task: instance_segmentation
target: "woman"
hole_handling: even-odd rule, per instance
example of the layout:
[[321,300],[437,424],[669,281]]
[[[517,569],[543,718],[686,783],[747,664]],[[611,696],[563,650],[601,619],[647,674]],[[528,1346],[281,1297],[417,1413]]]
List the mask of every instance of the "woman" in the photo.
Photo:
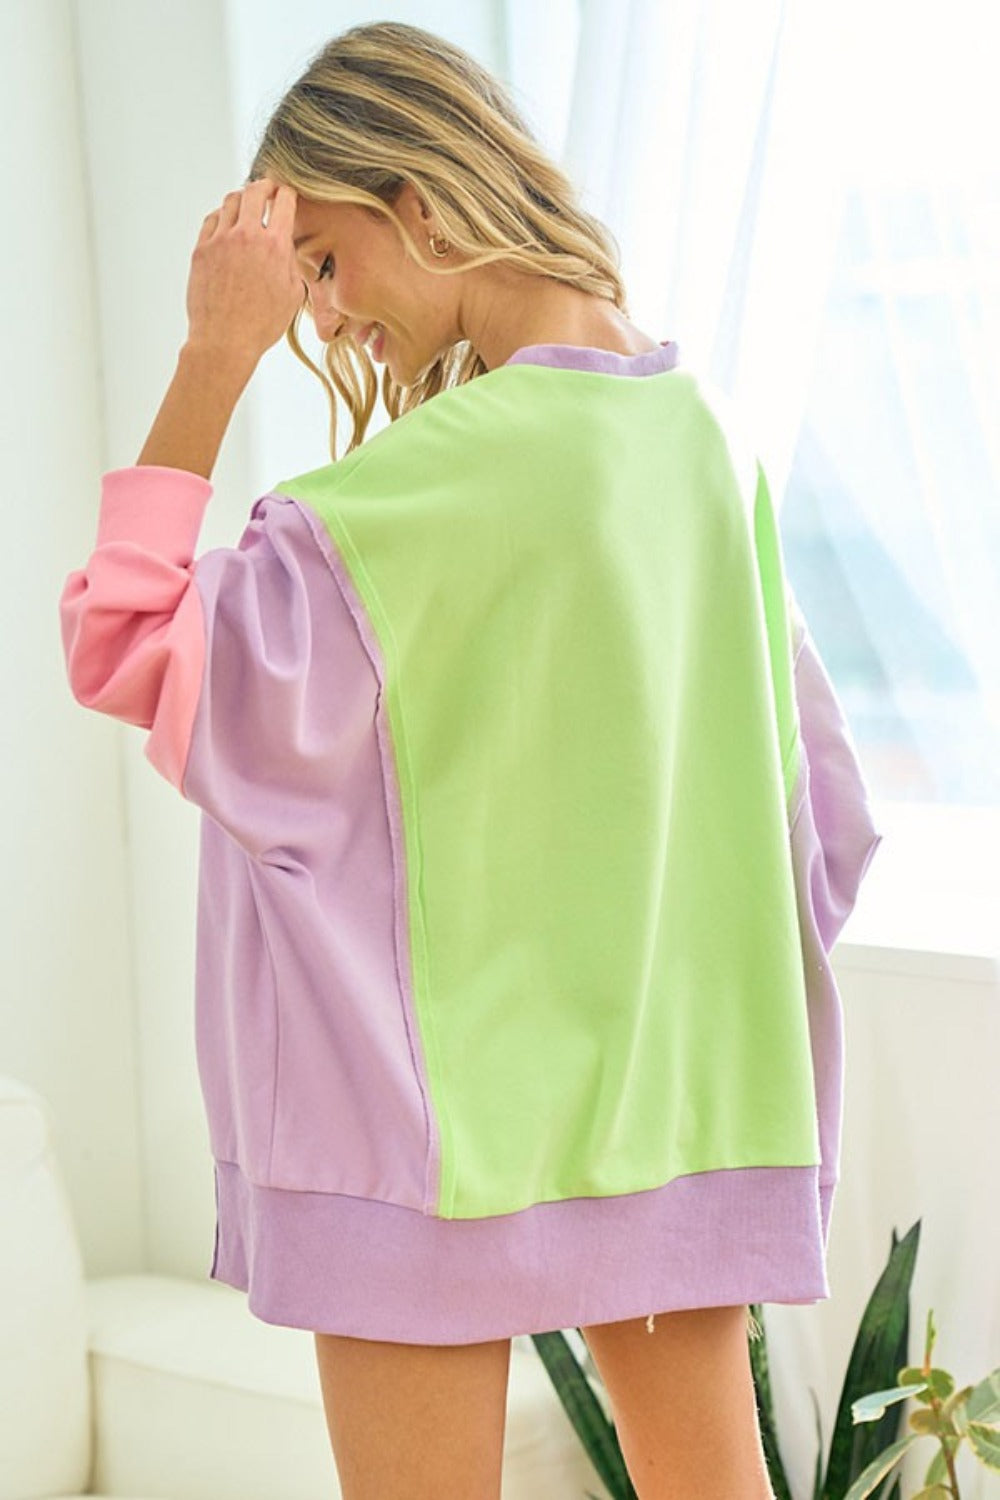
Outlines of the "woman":
[[[327,45],[274,111],[246,184],[206,218],[191,260],[188,340],[137,465],[106,475],[95,552],[67,582],[61,609],[70,682],[80,702],[149,728],[148,757],[202,812],[196,1045],[217,1173],[218,1232],[212,1276],[244,1289],[258,1317],[314,1331],[328,1426],[345,1500],[498,1497],[511,1336],[580,1326],[608,1389],[627,1464],[640,1497],[769,1497],[748,1361],[746,1311],[751,1301],[806,1302],[827,1296],[824,1259],[839,1137],[840,1004],[826,959],[877,842],[848,731],[786,584],[766,480],[727,403],[629,320],[611,239],[535,142],[496,81],[457,47],[412,26],[357,26]],[[231,414],[261,355],[285,330],[294,349],[304,309],[325,345],[334,460],[336,392],[354,417],[348,453],[262,497],[238,546],[194,556],[214,463]],[[389,428],[363,442],[377,387],[372,361],[383,362]]]

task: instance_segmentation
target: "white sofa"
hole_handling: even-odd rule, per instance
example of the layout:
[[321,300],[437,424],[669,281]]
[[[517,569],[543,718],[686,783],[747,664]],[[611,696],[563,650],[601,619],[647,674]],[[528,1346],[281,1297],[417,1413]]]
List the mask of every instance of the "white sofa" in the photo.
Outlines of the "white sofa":
[[[123,1275],[87,1281],[65,1191],[52,1152],[49,1108],[37,1094],[14,1079],[0,1077],[0,1500],[64,1500],[81,1494],[148,1500],[338,1500],[340,1493],[322,1411],[311,1334],[263,1324],[250,1315],[243,1295],[217,1283],[146,1274]],[[503,1500],[582,1500],[586,1493],[606,1495],[550,1384],[530,1339],[517,1338],[512,1347]]]

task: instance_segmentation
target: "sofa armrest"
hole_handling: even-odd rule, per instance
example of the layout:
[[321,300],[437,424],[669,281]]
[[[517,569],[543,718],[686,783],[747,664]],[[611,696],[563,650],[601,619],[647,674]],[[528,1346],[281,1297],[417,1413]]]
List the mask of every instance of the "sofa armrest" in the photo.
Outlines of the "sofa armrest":
[[248,1313],[243,1295],[214,1282],[150,1275],[108,1277],[88,1283],[90,1369],[94,1422],[94,1489],[109,1496],[147,1494],[178,1500],[339,1500],[339,1492],[322,1411],[312,1341],[307,1333],[263,1324]]
[[[149,1275],[110,1277],[88,1283],[92,1396],[95,1418],[95,1490],[106,1496],[146,1495],[171,1500],[338,1500],[341,1494],[326,1429],[311,1334],[265,1324],[249,1313],[244,1295],[219,1283]],[[602,1497],[604,1490],[562,1408],[534,1348],[524,1340],[513,1341],[507,1411],[503,1500],[582,1500],[587,1490]]]

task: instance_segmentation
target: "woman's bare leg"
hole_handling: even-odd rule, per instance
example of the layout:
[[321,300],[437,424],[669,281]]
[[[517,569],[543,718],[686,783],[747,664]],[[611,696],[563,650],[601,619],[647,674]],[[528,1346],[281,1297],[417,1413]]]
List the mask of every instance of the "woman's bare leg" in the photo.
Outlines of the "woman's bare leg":
[[581,1329],[607,1390],[623,1455],[639,1500],[774,1500],[761,1444],[747,1342],[747,1310],[745,1305],[655,1314],[651,1333],[645,1318],[589,1326]]
[[344,1500],[499,1500],[510,1353],[510,1339],[462,1345],[429,1346],[378,1341],[316,1333],[315,1343],[326,1418]]

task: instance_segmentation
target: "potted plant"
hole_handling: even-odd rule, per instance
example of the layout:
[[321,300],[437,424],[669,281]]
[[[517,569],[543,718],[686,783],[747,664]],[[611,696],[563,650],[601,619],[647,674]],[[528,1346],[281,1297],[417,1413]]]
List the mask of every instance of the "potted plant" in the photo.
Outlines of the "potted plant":
[[852,1412],[856,1425],[878,1421],[888,1409],[911,1397],[918,1405],[908,1419],[913,1432],[883,1448],[852,1485],[844,1500],[865,1500],[900,1462],[906,1451],[923,1437],[933,1438],[938,1443],[919,1490],[912,1500],[961,1500],[955,1456],[965,1440],[978,1460],[989,1468],[1000,1471],[1000,1367],[976,1384],[958,1388],[950,1371],[931,1365],[936,1332],[932,1309],[927,1319],[923,1365],[900,1368],[896,1386],[866,1395],[853,1403]]

